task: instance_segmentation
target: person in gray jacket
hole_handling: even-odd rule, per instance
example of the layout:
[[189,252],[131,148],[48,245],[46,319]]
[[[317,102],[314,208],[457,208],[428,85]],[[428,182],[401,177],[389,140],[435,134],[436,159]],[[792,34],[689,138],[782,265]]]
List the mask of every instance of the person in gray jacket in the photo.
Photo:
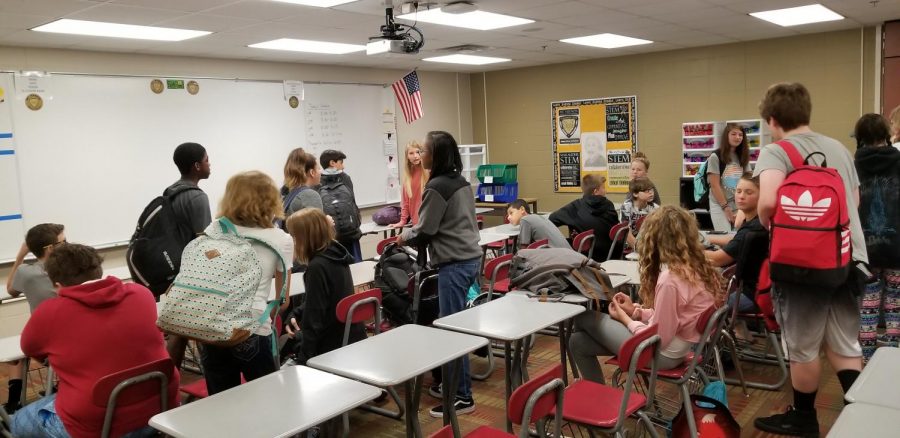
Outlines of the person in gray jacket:
[[[402,245],[414,245],[427,244],[432,265],[438,268],[438,290],[439,312],[441,317],[453,314],[465,309],[468,288],[477,280],[482,252],[478,243],[480,238],[475,215],[474,195],[470,183],[459,174],[463,168],[457,143],[449,133],[441,131],[428,132],[421,154],[423,166],[432,171],[424,190],[422,204],[419,210],[419,222],[412,228],[405,231],[397,241]],[[472,413],[475,408],[472,393],[468,358],[464,357],[454,404],[457,414]],[[430,416],[440,418],[443,414],[443,405],[430,409]]]

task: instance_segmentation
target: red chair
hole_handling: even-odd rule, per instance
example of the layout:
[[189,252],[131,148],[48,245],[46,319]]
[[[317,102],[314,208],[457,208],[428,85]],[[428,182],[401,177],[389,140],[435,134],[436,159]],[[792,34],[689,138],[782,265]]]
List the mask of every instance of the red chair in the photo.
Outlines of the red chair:
[[382,255],[384,250],[387,245],[396,241],[399,239],[399,236],[393,236],[382,240],[378,242],[376,247],[376,251],[379,256]]
[[130,405],[159,397],[160,412],[168,411],[168,389],[169,381],[173,378],[175,366],[169,357],[104,376],[95,383],[92,389],[92,401],[95,406],[106,408],[102,430],[101,437],[106,438],[110,436],[114,414],[117,407]]
[[527,249],[532,249],[549,248],[549,239],[542,239],[537,241],[533,242],[527,246]]
[[477,226],[479,230],[483,229],[484,221],[484,216],[482,215],[476,215],[476,220]]
[[[618,356],[619,372],[623,371],[627,372],[623,387],[609,386],[582,379],[576,381],[565,390],[563,408],[563,418],[567,421],[600,431],[608,435],[622,436],[626,418],[633,415],[638,416],[638,421],[643,423],[652,436],[658,436],[648,416],[642,409],[647,406],[653,406],[660,338],[657,333],[658,327],[654,325],[639,332],[627,340],[620,348]],[[638,370],[646,369],[650,365],[648,381],[647,397],[634,391],[635,380]]]
[[513,256],[512,254],[507,254],[490,260],[485,264],[483,274],[488,281],[488,293],[487,301],[491,301],[493,293],[500,293],[504,294],[510,291],[509,268],[510,268]]
[[[336,306],[335,314],[338,321],[345,324],[342,341],[342,346],[348,345],[352,325],[364,322],[374,318],[375,322],[374,327],[375,335],[379,335],[382,321],[381,302],[382,294],[380,289],[372,289],[353,294],[342,299]],[[404,414],[404,406],[395,390],[391,387],[386,387],[385,390],[399,408],[396,412],[369,405],[361,405],[360,408],[366,410],[395,419],[401,419]],[[343,416],[344,431],[349,431],[349,417],[346,412]]]
[[[622,222],[615,225],[610,229],[609,236],[611,240],[610,249],[607,256],[607,260],[611,260],[617,247],[624,249],[624,245],[629,229],[627,222]],[[624,250],[620,253],[624,256]]]
[[572,248],[576,251],[585,255],[589,258],[592,258],[594,238],[595,239],[593,230],[589,230],[577,234],[574,238],[572,244]]
[[[561,364],[556,364],[551,368],[523,384],[514,391],[510,397],[507,416],[511,422],[521,426],[518,436],[487,426],[481,426],[465,436],[469,438],[491,438],[498,437],[524,438],[529,437],[529,425],[534,423],[539,431],[544,430],[544,422],[549,415],[554,414],[554,437],[561,437],[563,410],[563,394],[564,384],[562,380],[562,369]],[[453,430],[448,424],[428,438],[453,438]]]

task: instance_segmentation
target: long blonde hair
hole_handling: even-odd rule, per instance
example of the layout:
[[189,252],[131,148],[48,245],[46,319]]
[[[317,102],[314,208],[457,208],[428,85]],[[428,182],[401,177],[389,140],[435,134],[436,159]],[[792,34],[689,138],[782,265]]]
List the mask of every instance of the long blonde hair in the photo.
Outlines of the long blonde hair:
[[407,144],[404,155],[405,165],[405,171],[402,177],[402,185],[407,196],[412,196],[412,180],[411,176],[414,170],[418,167],[421,171],[421,177],[419,182],[420,186],[420,192],[424,191],[424,187],[428,179],[429,179],[428,170],[424,168],[421,162],[417,165],[412,164],[407,155],[411,149],[421,150],[422,146],[417,141],[413,140]]
[[291,215],[286,222],[286,228],[293,238],[295,251],[295,258],[301,263],[307,263],[316,254],[326,249],[335,236],[334,227],[330,225],[324,213],[320,209],[309,207],[300,210]]
[[699,233],[695,218],[686,210],[678,206],[666,205],[659,208],[646,217],[640,231],[640,244],[638,248],[640,268],[640,285],[639,295],[644,305],[651,308],[654,304],[656,284],[663,265],[667,265],[669,271],[690,283],[701,283],[704,289],[714,297],[717,305],[722,305],[724,293],[722,289],[724,282],[722,276],[706,259],[703,247],[699,239]]
[[271,177],[259,171],[249,171],[236,174],[229,179],[226,185],[225,193],[220,204],[218,216],[227,218],[235,224],[247,227],[260,228],[272,228],[274,219],[283,218],[282,204],[279,191]]

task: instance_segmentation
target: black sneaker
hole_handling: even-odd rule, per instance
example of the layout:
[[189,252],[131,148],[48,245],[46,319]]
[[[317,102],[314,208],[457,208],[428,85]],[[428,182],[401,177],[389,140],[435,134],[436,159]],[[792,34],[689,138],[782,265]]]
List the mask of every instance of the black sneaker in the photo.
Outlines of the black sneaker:
[[[475,411],[475,406],[474,399],[471,398],[467,399],[456,397],[454,404],[456,414],[459,415],[471,413]],[[439,418],[443,418],[443,405],[438,405],[430,410],[429,413],[431,417]]]
[[17,403],[13,404],[8,402],[3,405],[4,410],[8,415],[12,415],[18,410],[22,407],[20,403]]
[[789,406],[785,413],[755,419],[754,426],[758,429],[766,432],[783,435],[807,437],[808,438],[815,438],[819,437],[819,425],[817,419],[815,410],[807,411],[800,411],[791,406]]
[[435,384],[430,386],[427,393],[433,397],[440,399],[442,398],[442,388],[441,384]]

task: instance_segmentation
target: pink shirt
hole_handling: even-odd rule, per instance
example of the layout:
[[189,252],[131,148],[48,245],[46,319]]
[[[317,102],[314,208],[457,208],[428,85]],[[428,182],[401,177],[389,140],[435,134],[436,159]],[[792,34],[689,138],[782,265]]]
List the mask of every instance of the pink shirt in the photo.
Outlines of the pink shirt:
[[640,309],[640,320],[632,321],[627,327],[633,334],[655,323],[658,324],[658,333],[661,338],[661,353],[667,357],[677,359],[685,357],[693,345],[699,341],[700,335],[696,329],[696,324],[699,317],[706,309],[715,304],[712,294],[706,292],[700,284],[689,283],[670,271],[666,270],[660,273],[655,289],[654,309]]
[[422,188],[421,179],[424,177],[422,168],[417,166],[410,175],[411,190],[412,194],[408,196],[405,186],[401,188],[401,210],[400,223],[404,224],[411,219],[411,225],[416,225],[419,220],[419,211],[422,201]]

